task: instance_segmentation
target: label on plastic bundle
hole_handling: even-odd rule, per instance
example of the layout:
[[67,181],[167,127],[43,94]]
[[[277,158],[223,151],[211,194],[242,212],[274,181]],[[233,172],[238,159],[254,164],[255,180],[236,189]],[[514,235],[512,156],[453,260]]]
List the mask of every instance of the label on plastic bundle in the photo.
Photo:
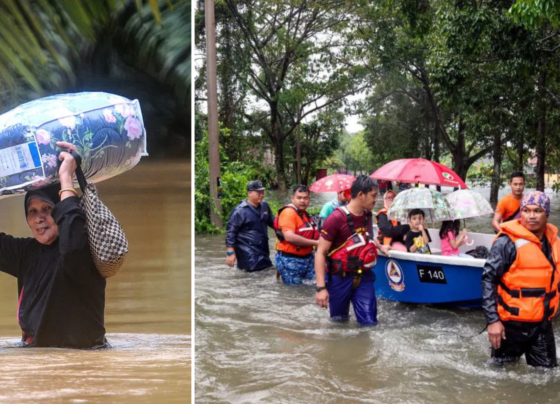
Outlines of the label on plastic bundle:
[[30,142],[30,143],[18,145],[0,150],[0,177],[8,176],[36,168],[41,167],[41,160],[39,156],[38,148],[36,142]]

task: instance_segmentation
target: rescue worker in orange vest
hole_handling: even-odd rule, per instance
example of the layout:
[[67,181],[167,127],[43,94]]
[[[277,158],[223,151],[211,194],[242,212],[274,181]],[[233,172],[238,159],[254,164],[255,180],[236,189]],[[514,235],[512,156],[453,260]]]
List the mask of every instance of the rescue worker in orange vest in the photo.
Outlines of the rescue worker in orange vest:
[[284,283],[289,284],[301,284],[304,279],[315,281],[314,262],[314,249],[318,244],[319,233],[316,227],[307,211],[310,201],[309,190],[307,186],[299,185],[292,190],[291,203],[280,209],[275,219],[274,226],[278,241],[275,262],[276,268]]
[[389,190],[383,195],[384,207],[377,213],[376,220],[378,227],[378,240],[381,245],[391,245],[393,249],[406,252],[407,250],[404,244],[404,237],[411,228],[408,224],[403,225],[399,222],[395,220],[389,220],[387,213],[396,195],[396,194],[393,190]]
[[485,265],[482,278],[483,305],[488,325],[488,334],[492,349],[493,362],[499,364],[516,361],[524,354],[528,366],[557,367],[556,349],[551,321],[557,311],[559,302],[558,285],[560,278],[560,242],[557,237],[558,229],[547,222],[550,209],[550,199],[543,193],[536,190],[523,196],[520,206],[520,218],[502,224]]
[[496,233],[500,231],[500,224],[520,217],[520,202],[522,198],[525,187],[525,178],[523,172],[512,172],[509,183],[511,189],[511,193],[507,195],[499,201],[496,207],[495,213],[491,223]]
[[[316,303],[321,307],[325,308],[329,307],[331,319],[335,321],[347,321],[349,317],[350,302],[352,302],[357,321],[363,326],[373,326],[377,324],[377,311],[375,291],[373,285],[376,276],[372,270],[377,261],[377,250],[379,249],[388,255],[390,246],[382,246],[373,238],[372,227],[372,211],[379,191],[374,180],[367,176],[361,174],[353,183],[351,187],[351,200],[347,206],[337,208],[326,220],[320,234],[319,244],[315,258],[316,290]],[[328,271],[327,276],[324,269]]]

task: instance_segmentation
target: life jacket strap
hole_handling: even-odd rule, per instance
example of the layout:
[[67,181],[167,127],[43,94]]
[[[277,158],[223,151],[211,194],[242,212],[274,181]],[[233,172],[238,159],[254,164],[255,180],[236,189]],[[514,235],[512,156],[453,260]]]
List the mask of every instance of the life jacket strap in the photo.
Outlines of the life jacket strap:
[[515,298],[519,298],[523,297],[524,298],[528,297],[537,298],[544,297],[548,296],[551,299],[556,296],[556,290],[546,294],[546,288],[523,288],[515,290],[514,289],[510,289],[502,282],[500,282],[500,285],[503,290],[508,293],[511,297]]
[[498,304],[500,304],[503,308],[505,310],[511,314],[515,316],[518,316],[519,314],[519,308],[513,307],[511,307],[504,302],[503,298],[499,295],[498,296]]

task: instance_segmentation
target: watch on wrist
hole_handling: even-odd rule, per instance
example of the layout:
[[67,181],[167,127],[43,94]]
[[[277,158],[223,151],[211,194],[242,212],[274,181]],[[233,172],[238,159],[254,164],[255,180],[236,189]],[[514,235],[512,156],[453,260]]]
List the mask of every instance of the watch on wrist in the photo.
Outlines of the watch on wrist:
[[316,286],[316,292],[321,292],[321,291],[326,289],[326,286]]
[[226,252],[227,256],[235,255],[234,254],[236,253],[233,251],[228,251]]

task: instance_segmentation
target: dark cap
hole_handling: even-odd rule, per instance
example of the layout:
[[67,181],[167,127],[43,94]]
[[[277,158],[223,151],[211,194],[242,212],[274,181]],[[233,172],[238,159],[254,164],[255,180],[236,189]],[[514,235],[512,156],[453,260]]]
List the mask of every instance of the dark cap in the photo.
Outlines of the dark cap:
[[256,181],[252,181],[248,183],[247,187],[247,191],[258,191],[265,190],[265,188],[261,181],[257,180]]

